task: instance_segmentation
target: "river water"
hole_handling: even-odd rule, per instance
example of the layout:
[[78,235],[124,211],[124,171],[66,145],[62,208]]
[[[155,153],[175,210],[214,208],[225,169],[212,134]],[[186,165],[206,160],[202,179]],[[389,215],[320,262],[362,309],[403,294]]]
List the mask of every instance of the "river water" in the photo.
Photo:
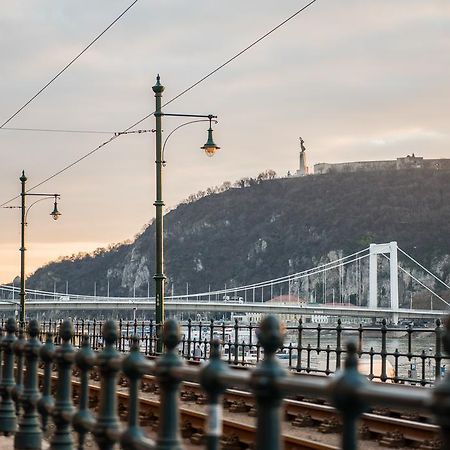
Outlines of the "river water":
[[[395,376],[395,359],[394,352],[398,351],[401,356],[397,356],[398,364],[398,376],[402,378],[410,378],[412,383],[416,379],[434,383],[435,376],[436,335],[431,329],[412,333],[410,354],[408,355],[409,347],[407,333],[392,332],[387,334],[386,344],[387,358],[387,368],[388,376]],[[330,346],[329,369],[334,372],[336,368],[336,333],[320,333],[320,353],[316,350],[318,345],[317,332],[304,330],[302,337],[302,345],[303,349],[307,348],[309,343],[311,349],[308,353],[307,349],[301,352],[301,368],[308,367],[307,355],[310,355],[309,367],[314,371],[325,371],[327,363],[327,352],[323,350]],[[373,374],[376,376],[381,374],[381,356],[382,344],[381,333],[373,333],[378,335],[363,336],[361,342],[357,333],[353,335],[346,335],[345,330],[342,337],[341,346],[344,350],[346,342],[352,340],[356,343],[359,350],[363,353],[360,357],[361,372],[369,376],[370,368],[370,357],[369,353],[372,347],[374,353],[373,360]],[[285,353],[293,356],[290,362],[293,368],[297,368],[297,336],[291,332],[287,337]],[[447,358],[442,360],[440,366],[441,373],[445,373],[445,366],[450,362]],[[341,365],[342,367],[346,355],[341,356]],[[282,361],[289,366],[289,357]],[[293,351],[288,351],[290,342],[292,345]]]

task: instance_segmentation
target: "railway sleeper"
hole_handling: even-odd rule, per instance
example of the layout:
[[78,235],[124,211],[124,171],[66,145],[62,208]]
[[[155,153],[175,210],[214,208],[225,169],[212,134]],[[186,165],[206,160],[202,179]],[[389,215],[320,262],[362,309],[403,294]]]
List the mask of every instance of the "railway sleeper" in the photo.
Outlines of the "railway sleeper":
[[373,440],[375,437],[375,435],[370,429],[367,425],[363,424],[361,425],[360,426],[358,432],[359,439],[362,440]]
[[337,433],[341,431],[342,429],[342,425],[340,421],[336,418],[331,418],[326,420],[325,420],[319,425],[318,430],[320,432],[326,434],[333,433]]
[[437,439],[433,440],[426,440],[419,445],[418,449],[421,450],[438,450],[443,448],[443,444],[441,440]]
[[242,450],[246,448],[247,446],[240,441],[239,437],[235,434],[227,436],[225,436],[220,440],[222,450]]
[[193,390],[185,390],[180,393],[180,399],[183,401],[196,401],[198,396]]
[[292,426],[299,428],[307,427],[311,427],[314,426],[314,422],[311,416],[311,415],[307,414],[298,414],[291,423]]
[[182,438],[190,438],[198,431],[191,425],[193,424],[189,421],[185,421],[181,424],[181,428],[180,429]]
[[229,408],[229,411],[233,413],[245,413],[249,412],[250,408],[246,403],[245,401],[236,401],[232,403]]
[[391,448],[395,448],[402,447],[406,445],[406,441],[404,436],[401,432],[397,431],[391,431],[393,432],[388,432],[383,436],[381,438],[378,442],[380,446]]
[[205,435],[204,434],[200,432],[195,432],[190,438],[190,442],[195,445],[203,445],[206,441]]
[[196,400],[196,404],[200,405],[204,405],[207,404],[207,400],[208,400],[206,395],[204,394],[199,394]]
[[139,416],[139,420],[140,426],[146,427],[147,426],[151,426],[154,422],[158,420],[157,416],[150,410],[146,410],[142,411],[141,409]]

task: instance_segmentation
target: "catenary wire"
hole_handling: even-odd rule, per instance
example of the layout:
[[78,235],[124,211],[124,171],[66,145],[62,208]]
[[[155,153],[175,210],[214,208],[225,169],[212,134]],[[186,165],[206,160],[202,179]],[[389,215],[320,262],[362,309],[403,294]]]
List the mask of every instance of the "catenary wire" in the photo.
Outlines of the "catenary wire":
[[4,127],[0,129],[0,130],[10,131],[14,131],[37,132],[43,132],[64,133],[87,134],[108,134],[110,135],[116,133],[113,131],[87,130],[83,130],[61,129],[53,129],[31,128],[24,128],[8,127]]
[[46,89],[76,61],[93,45],[116,23],[136,4],[138,0],[135,0],[118,16],[98,35],[79,53],[68,63],[49,81],[40,89],[13,114],[0,125],[0,128],[2,128],[7,124],[40,95]]
[[[170,104],[200,84],[243,54],[291,20],[307,9],[307,8],[317,2],[317,0],[312,0],[280,23],[254,41],[249,45],[240,51],[197,81],[182,91],[174,97],[161,106],[164,107]],[[84,155],[27,190],[28,192],[38,187],[56,177],[90,156],[109,144],[122,134],[127,132],[134,128],[153,115],[156,111],[153,111],[126,128],[122,133],[113,136],[96,147]],[[11,202],[20,197],[20,194],[2,203],[0,206],[1,207]]]
[[0,130],[18,131],[41,132],[69,133],[82,134],[109,134],[107,135],[116,134],[137,134],[149,132],[153,132],[155,130],[142,130],[144,129],[129,131],[112,131],[90,130],[83,130],[61,129],[51,129],[29,128],[12,128],[7,127],[3,128],[0,128]]

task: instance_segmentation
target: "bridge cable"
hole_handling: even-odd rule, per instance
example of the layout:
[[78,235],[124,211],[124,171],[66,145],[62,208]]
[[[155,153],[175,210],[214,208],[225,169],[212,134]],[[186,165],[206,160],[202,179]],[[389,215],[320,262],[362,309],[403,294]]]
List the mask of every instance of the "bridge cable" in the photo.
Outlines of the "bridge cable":
[[[417,282],[440,300],[448,306],[450,306],[450,303],[448,302],[419,280],[415,277],[413,275],[398,264],[396,266],[406,274],[410,276],[411,278]],[[390,261],[391,258],[386,255],[387,254],[381,253],[384,257]]]
[[290,280],[294,280],[308,276],[316,275],[325,271],[338,268],[342,265],[346,265],[361,259],[367,258],[370,255],[364,255],[346,262],[340,263],[344,260],[368,250],[367,248],[346,257],[312,268],[303,271],[298,273],[253,284],[212,291],[183,295],[174,296],[185,298],[190,297],[212,295],[249,290],[250,289],[268,287],[273,284],[279,284]]
[[416,260],[411,256],[404,251],[399,247],[397,247],[402,253],[415,263],[420,267],[426,272],[433,277],[447,288],[450,289],[450,286],[430,271]]
[[[239,286],[240,287],[191,294],[185,295],[168,296],[165,298],[182,298],[224,294],[231,292],[237,292],[254,288],[269,287],[272,283],[279,284],[291,280],[295,280],[301,277],[312,276],[327,270],[332,270],[340,267],[368,257],[369,255],[360,256],[349,261],[341,262],[344,260],[355,256],[368,250],[367,248],[347,256],[316,267],[305,270],[296,274],[291,275],[257,283],[258,284]],[[50,291],[34,290],[29,289],[27,292],[54,297],[55,293]],[[0,288],[10,291],[19,291],[18,287],[14,287],[10,285],[0,285]],[[89,296],[81,294],[70,294],[71,297],[96,298],[101,296]],[[127,299],[136,297],[104,297],[107,298],[122,298]],[[56,293],[56,295],[66,295],[61,293]]]

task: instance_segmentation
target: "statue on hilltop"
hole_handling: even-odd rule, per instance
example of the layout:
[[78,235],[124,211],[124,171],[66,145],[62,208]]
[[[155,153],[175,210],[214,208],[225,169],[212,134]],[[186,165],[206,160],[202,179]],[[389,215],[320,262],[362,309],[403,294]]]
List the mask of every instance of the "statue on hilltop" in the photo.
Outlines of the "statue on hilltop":
[[304,144],[304,139],[303,141],[302,137],[299,137],[300,142],[301,150],[302,153],[306,151],[306,148]]

